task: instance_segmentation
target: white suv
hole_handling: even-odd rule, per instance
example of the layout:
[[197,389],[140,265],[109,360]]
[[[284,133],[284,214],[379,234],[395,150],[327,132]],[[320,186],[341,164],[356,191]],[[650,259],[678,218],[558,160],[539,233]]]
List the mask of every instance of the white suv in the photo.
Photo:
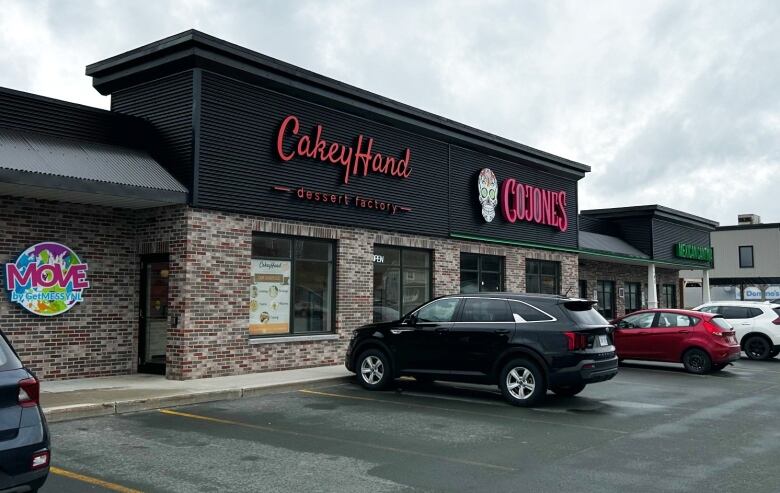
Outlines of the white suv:
[[730,301],[709,302],[693,309],[695,310],[710,313],[717,313],[723,316],[734,328],[742,349],[750,359],[762,360],[772,358],[780,354],[780,304],[768,302]]

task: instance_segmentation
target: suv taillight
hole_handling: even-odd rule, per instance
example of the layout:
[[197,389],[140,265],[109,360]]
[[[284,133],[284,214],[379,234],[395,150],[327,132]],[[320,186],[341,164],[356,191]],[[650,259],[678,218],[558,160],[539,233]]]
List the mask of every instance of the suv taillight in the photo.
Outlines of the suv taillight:
[[39,404],[39,383],[37,379],[33,378],[27,378],[18,382],[19,387],[18,396],[18,404],[23,407],[33,407]]
[[566,337],[567,341],[567,347],[569,351],[580,350],[586,349],[588,342],[588,338],[587,334],[585,334],[574,332],[564,332],[564,336]]
[[772,323],[776,325],[780,325],[780,317],[779,317],[775,319]]

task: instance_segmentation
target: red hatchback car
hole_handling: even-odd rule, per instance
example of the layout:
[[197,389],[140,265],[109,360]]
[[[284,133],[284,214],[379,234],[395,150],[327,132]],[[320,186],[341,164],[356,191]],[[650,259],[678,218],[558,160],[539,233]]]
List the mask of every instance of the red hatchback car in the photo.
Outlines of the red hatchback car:
[[613,339],[619,359],[632,359],[682,363],[689,372],[699,374],[722,370],[729,362],[740,359],[740,347],[731,325],[721,315],[685,310],[663,309],[650,309],[631,313],[624,317],[614,320],[615,330]]

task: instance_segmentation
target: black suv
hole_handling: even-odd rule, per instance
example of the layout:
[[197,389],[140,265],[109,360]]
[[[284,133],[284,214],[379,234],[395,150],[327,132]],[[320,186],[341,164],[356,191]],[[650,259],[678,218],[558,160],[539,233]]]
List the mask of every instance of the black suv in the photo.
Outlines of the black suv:
[[612,379],[618,372],[618,359],[611,341],[611,325],[593,307],[595,301],[560,296],[501,293],[481,293],[440,297],[421,306],[398,321],[370,324],[355,330],[348,347],[345,362],[347,369],[358,374],[358,380],[366,389],[383,389],[399,376],[413,376],[419,381],[448,380],[498,385],[506,399],[513,405],[532,406],[544,397],[548,388],[559,395],[572,396],[582,391],[587,384]]

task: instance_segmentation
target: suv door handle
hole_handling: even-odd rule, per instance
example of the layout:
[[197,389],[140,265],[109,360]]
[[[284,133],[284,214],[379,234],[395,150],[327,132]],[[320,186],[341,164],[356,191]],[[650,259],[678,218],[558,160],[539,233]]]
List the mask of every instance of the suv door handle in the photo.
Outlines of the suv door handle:
[[678,333],[681,334],[687,334],[691,332],[688,330],[678,330]]
[[639,332],[639,335],[647,335],[650,333],[647,331],[643,331]]
[[449,330],[448,328],[440,327],[435,329],[435,332],[438,333],[442,334],[443,333],[449,332]]
[[496,329],[495,328],[494,333],[499,334],[508,334],[512,331],[509,329]]

